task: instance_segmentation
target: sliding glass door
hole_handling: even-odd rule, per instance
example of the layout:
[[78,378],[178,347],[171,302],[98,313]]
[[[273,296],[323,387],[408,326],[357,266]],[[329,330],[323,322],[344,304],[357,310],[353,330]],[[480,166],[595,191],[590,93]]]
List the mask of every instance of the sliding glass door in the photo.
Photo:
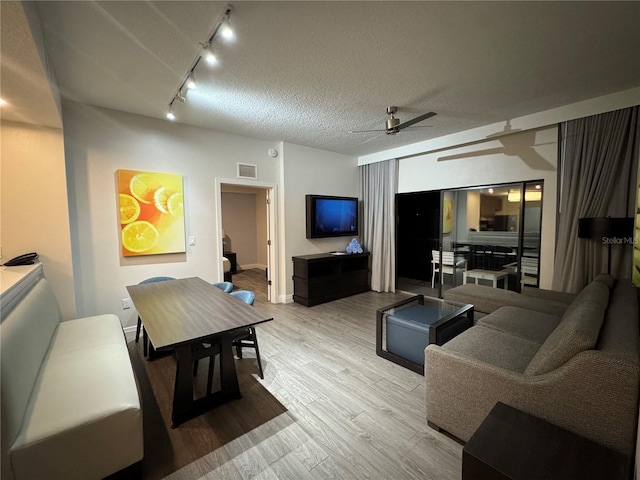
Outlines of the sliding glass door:
[[[523,286],[538,287],[542,196],[543,184],[539,181],[455,189],[442,192],[442,205],[440,245],[443,273],[439,291],[464,283],[478,283],[520,292]],[[447,262],[453,262],[453,268],[447,269]]]
[[520,292],[523,287],[538,287],[543,184],[541,180],[514,183],[402,194],[396,196],[397,244],[396,265],[397,276],[396,289],[442,297],[443,291],[465,283],[478,283]]

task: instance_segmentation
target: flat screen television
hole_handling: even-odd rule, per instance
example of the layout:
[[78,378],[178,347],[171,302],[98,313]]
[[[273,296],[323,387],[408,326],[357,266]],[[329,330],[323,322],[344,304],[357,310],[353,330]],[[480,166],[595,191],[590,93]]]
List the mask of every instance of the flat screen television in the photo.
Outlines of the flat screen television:
[[358,199],[353,197],[344,197],[317,195],[306,195],[306,238],[318,238],[348,236],[354,236],[358,235]]

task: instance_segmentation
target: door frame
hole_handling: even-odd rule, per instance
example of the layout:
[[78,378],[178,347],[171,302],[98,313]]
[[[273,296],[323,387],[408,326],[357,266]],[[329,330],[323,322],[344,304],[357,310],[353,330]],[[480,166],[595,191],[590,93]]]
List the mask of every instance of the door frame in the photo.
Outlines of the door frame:
[[[255,189],[266,190],[268,199],[267,210],[267,255],[268,263],[267,267],[268,281],[268,298],[271,303],[278,303],[279,293],[279,286],[278,282],[279,274],[279,259],[278,238],[277,234],[278,230],[277,187],[275,183],[237,179],[221,178],[216,178],[215,181],[215,238],[222,239],[222,211],[221,207],[222,197],[222,184],[227,184]],[[219,241],[218,277],[222,279],[224,274],[223,261],[222,242]]]

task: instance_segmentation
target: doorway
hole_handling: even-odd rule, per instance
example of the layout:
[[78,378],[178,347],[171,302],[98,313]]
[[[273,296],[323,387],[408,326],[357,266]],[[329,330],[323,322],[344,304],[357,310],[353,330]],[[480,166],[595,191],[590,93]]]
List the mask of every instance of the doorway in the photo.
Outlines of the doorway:
[[437,289],[431,289],[432,268],[431,257],[431,251],[438,248],[441,197],[440,190],[414,193],[396,194],[396,201],[397,241],[396,266],[397,278],[396,283],[397,289],[432,296],[437,296]]
[[[277,267],[275,238],[276,224],[274,197],[275,185],[253,183],[249,184],[234,180],[218,180],[217,185],[217,226],[219,234],[221,251],[220,262],[221,267],[223,255],[230,260],[232,268],[232,283],[234,274],[252,272],[251,279],[263,279],[267,300],[277,304]],[[244,275],[236,277],[238,280],[247,276]],[[240,288],[253,289],[247,286]]]

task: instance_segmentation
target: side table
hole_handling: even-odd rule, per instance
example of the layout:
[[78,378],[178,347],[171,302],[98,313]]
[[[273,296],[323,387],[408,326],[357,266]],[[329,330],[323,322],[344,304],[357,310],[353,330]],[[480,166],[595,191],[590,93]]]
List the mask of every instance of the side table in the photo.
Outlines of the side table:
[[502,403],[498,402],[465,446],[463,450],[462,467],[462,480],[555,480],[629,480],[631,461],[622,454],[543,420]]

